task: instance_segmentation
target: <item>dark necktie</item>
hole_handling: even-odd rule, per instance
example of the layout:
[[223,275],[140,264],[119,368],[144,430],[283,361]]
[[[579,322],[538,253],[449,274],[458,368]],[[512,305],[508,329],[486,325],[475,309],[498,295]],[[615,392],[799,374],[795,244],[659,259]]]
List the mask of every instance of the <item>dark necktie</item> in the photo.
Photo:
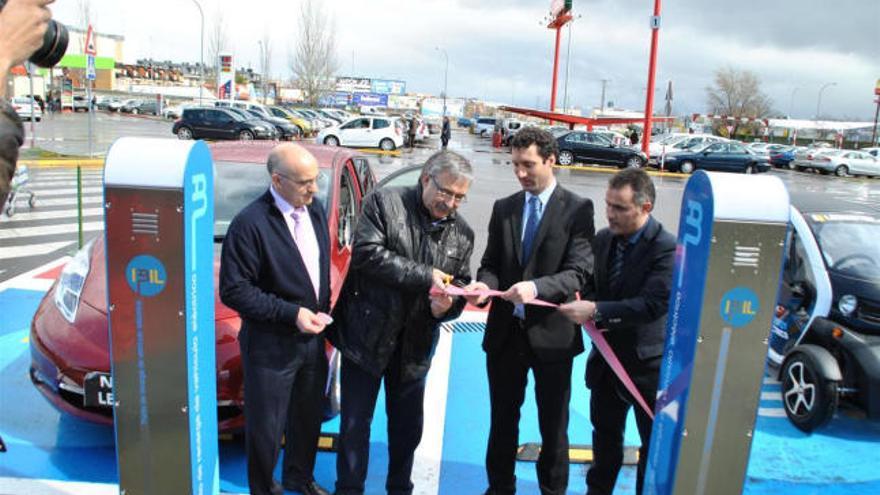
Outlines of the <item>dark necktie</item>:
[[625,254],[626,249],[628,244],[627,240],[621,237],[617,237],[615,240],[615,247],[609,271],[609,288],[612,290],[616,290],[620,282],[622,273]]
[[533,245],[534,238],[537,232],[539,221],[539,212],[540,204],[538,196],[531,196],[528,201],[527,218],[522,243],[522,258],[521,263],[524,266],[529,258]]

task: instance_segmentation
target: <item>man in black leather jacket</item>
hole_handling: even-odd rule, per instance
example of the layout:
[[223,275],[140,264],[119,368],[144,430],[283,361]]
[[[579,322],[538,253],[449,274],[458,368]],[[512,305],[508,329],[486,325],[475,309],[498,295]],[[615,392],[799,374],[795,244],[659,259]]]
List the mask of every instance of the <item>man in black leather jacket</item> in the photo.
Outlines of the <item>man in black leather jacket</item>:
[[384,379],[388,420],[389,464],[386,483],[388,494],[411,494],[413,489],[411,478],[415,450],[421,440],[426,377],[439,336],[440,323],[458,317],[466,301],[429,293],[433,289],[442,289],[449,284],[463,285],[470,281],[470,258],[473,247],[474,232],[455,210],[464,201],[472,179],[472,168],[466,159],[454,152],[442,151],[429,158],[417,185],[377,190],[367,197],[355,232],[350,268],[333,315],[335,321],[328,331],[328,338],[342,353],[340,445],[337,460],[336,494],[363,494],[369,451],[370,426],[380,386]]

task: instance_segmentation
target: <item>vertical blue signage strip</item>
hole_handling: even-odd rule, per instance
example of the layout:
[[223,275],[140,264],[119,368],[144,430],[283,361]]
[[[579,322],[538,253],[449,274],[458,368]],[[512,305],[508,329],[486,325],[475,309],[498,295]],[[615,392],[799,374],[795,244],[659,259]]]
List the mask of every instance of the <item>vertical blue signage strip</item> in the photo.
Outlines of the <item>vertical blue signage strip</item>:
[[686,411],[687,396],[699,327],[711,244],[714,209],[713,195],[709,178],[705,172],[698,171],[688,180],[682,201],[672,290],[670,297],[665,346],[658,390],[658,395],[645,482],[645,493],[663,495],[672,493]]
[[186,318],[186,333],[188,352],[188,410],[190,429],[192,495],[216,495],[219,491],[217,399],[215,355],[213,250],[214,218],[213,188],[214,180],[211,154],[203,141],[196,141],[189,154],[184,175],[185,254]]

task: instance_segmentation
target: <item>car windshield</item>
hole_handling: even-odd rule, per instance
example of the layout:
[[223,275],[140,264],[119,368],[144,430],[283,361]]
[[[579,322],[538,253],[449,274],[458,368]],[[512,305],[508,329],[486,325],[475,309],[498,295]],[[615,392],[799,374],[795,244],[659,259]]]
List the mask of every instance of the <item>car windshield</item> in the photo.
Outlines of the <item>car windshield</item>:
[[[215,238],[223,238],[234,216],[248,204],[265,192],[269,188],[270,178],[264,165],[253,163],[217,162],[215,166],[215,186],[214,190],[215,212],[215,225],[214,230]],[[330,178],[330,169],[321,168],[318,178],[318,193],[315,198],[320,202],[326,211],[328,202]]]
[[880,218],[871,216],[848,214],[815,214],[811,217],[813,229],[819,242],[825,262],[830,269],[855,278],[874,280],[880,279],[880,244],[876,243],[880,236]]

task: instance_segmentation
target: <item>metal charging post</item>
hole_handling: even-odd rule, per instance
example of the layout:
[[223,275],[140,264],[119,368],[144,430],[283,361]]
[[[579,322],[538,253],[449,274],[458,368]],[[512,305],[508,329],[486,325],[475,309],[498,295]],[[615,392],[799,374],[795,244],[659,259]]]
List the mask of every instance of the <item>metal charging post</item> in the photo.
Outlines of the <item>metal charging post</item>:
[[766,174],[761,176],[697,171],[688,181],[683,198],[667,325],[667,333],[644,488],[644,494],[669,495],[712,495],[741,494],[746,473],[766,361],[768,336],[774,312],[789,216],[789,195],[780,179]]
[[123,138],[116,141],[108,152],[104,173],[106,270],[110,333],[113,401],[120,493],[143,495],[215,495],[219,492],[214,312],[213,163],[205,142],[141,138]]

